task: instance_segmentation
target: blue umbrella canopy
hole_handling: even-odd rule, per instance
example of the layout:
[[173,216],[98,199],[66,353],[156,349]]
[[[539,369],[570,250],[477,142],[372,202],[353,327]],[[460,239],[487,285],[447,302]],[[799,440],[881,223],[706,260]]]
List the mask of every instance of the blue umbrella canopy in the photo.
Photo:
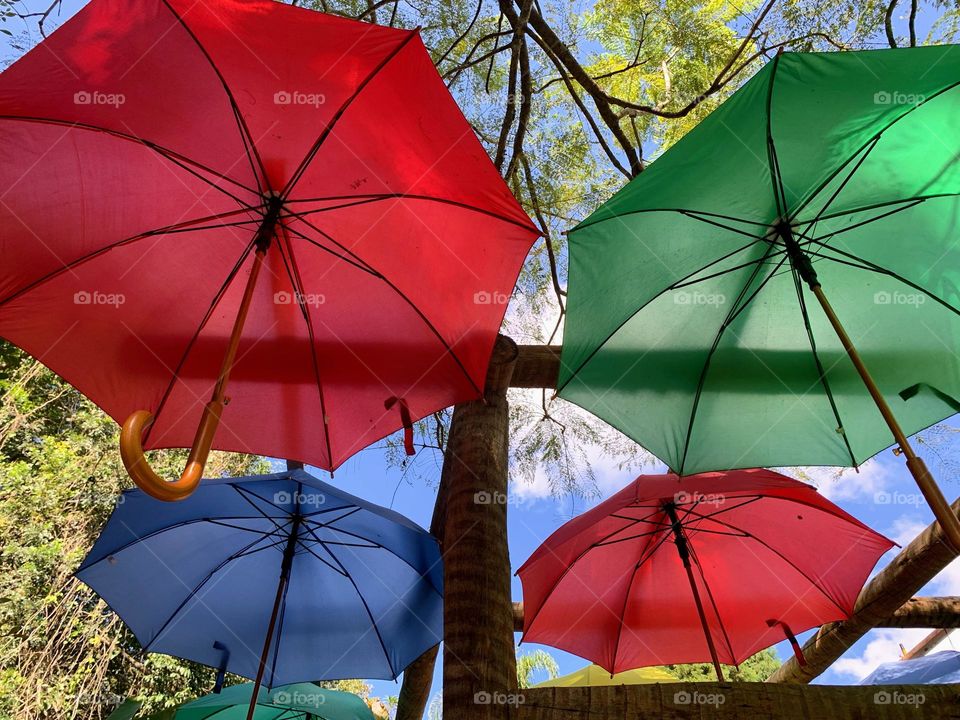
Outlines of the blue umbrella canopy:
[[933,684],[960,683],[960,652],[952,651],[943,651],[908,660],[895,661],[882,664],[862,681],[861,685],[918,684]]
[[192,496],[178,503],[159,502],[137,490],[126,491],[77,574],[117,612],[147,651],[171,654],[250,678],[255,676],[264,657],[263,683],[268,687],[308,680],[359,678],[395,679],[411,661],[442,639],[442,566],[436,539],[405,517],[341,491],[300,470],[269,475],[205,481]]

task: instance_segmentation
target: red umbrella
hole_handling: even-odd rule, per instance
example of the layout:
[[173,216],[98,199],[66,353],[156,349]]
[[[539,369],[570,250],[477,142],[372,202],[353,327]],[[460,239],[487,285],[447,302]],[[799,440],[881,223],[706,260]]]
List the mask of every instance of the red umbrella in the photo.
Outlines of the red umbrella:
[[[209,448],[288,457],[331,470],[374,440],[443,407],[479,396],[506,301],[537,232],[496,171],[438,74],[416,31],[380,27],[263,0],[219,0],[215,2],[94,0],[52,36],[0,75],[0,250],[0,333],[68,380],[121,423],[124,460],[142,488],[160,497],[179,498],[197,484]],[[141,434],[144,448],[194,447],[182,480],[164,484],[142,458]]]
[[598,506],[562,526],[541,545],[519,570],[524,596],[524,641],[543,643],[588,658],[613,674],[642,666],[711,661],[721,679],[720,662],[734,665],[787,637],[801,659],[794,635],[827,622],[850,617],[857,595],[877,559],[894,544],[849,515],[807,485],[766,470],[743,470],[681,477],[673,474],[640,477]]

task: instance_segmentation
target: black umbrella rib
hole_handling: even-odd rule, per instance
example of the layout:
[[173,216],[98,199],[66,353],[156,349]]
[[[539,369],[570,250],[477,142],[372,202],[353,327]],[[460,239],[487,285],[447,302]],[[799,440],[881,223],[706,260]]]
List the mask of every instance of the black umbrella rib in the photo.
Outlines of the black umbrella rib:
[[231,482],[227,484],[234,489],[237,493],[261,515],[272,522],[279,528],[281,527],[277,520],[269,515],[250,498],[250,496],[254,497],[272,507],[284,516],[284,524],[291,516],[290,511],[255,493],[235,482]]
[[[866,148],[850,171],[812,219],[803,221],[805,231],[813,228],[836,199],[842,192],[866,160],[879,141],[879,135]],[[794,230],[799,232],[799,227]]]
[[[682,476],[684,466],[689,449],[692,432],[696,417],[699,403],[709,369],[711,360],[719,345],[726,330],[734,321],[742,309],[747,307],[749,303],[771,278],[779,266],[764,279],[747,301],[743,302],[745,297],[760,271],[762,264],[758,264],[750,274],[733,304],[726,318],[718,330],[713,343],[705,359],[695,393],[690,415],[684,446],[679,466],[675,471]],[[769,242],[760,261],[765,261],[774,250],[775,245]]]
[[[820,217],[821,220],[827,220],[868,211],[907,203],[911,203],[911,207],[922,202],[936,199],[960,196],[960,193],[931,193],[933,194],[923,195],[875,203],[846,210],[825,214]],[[869,220],[864,222],[870,222],[881,217],[886,217],[886,214]]]
[[806,200],[801,203],[791,216],[792,220],[830,184],[840,172],[862,152],[870,143],[878,141],[881,135],[886,131],[920,107],[960,85],[960,80],[949,84],[936,92],[926,97],[920,102],[912,106],[895,118],[869,138],[833,171],[825,179]]
[[824,250],[836,253],[864,265],[856,265],[852,262],[846,262],[824,255],[820,255],[826,260],[838,262],[891,277],[901,282],[909,287],[922,293],[956,314],[960,315],[960,310],[941,298],[931,291],[915,283],[893,271],[852,254],[846,252],[815,239],[810,239]]
[[[649,522],[647,519],[641,520],[631,519],[629,523],[609,533],[586,547],[574,558],[570,561],[549,589],[540,604],[533,613],[533,618],[530,622],[529,626],[530,630],[543,607],[566,577],[570,574],[576,564],[585,557],[588,552],[597,547],[600,543],[638,523],[643,522]],[[652,551],[656,551],[662,543],[662,539]],[[551,548],[550,550],[551,554],[556,555]],[[656,512],[650,516],[655,516]]]
[[[298,537],[296,544],[313,557],[338,574],[345,577],[345,573],[340,569],[332,564],[320,555],[311,547],[299,538]],[[310,531],[310,535],[314,538],[316,544],[320,542],[314,533]]]
[[[440,342],[445,350],[447,355],[451,357],[459,368],[471,386],[478,394],[482,394],[482,389],[477,386],[457,354],[421,309],[401,290],[388,278],[369,264],[365,263],[372,271],[380,279],[401,299],[416,313],[427,327]],[[303,222],[318,233],[338,246],[349,252],[344,246],[333,239],[330,235],[303,218],[298,218]]]
[[363,92],[371,81],[388,65],[413,38],[417,36],[418,32],[414,30],[408,33],[374,68],[358,85],[354,91],[337,110],[315,141],[306,155],[281,191],[281,195],[285,200],[310,164],[325,141],[329,136],[340,119],[358,96]]
[[[725,526],[733,530],[738,530],[745,533],[746,537],[755,541],[785,562],[806,580],[814,587],[837,608],[846,615],[847,611],[843,609],[835,599],[829,594],[803,570],[785,555],[752,533],[720,520],[714,521]],[[848,522],[849,520],[845,518],[839,518]],[[828,513],[835,517],[839,517],[832,513]]]
[[224,295],[254,247],[255,241],[251,240],[247,245],[212,299],[195,332],[187,343],[178,363],[173,370],[169,381],[153,414],[154,420],[144,433],[144,440],[149,438],[151,431],[156,427],[160,414],[164,409],[182,370],[198,338]]
[[[633,584],[642,565],[662,546],[669,534],[665,531],[664,536],[651,551],[651,546],[654,542],[653,534],[648,540],[641,551],[632,571],[624,595],[624,599],[619,616],[617,635],[614,646],[612,670],[616,672],[616,663],[625,624],[625,614],[628,605]],[[663,528],[658,528],[656,532],[663,532]]]
[[532,226],[519,220],[467,203],[447,198],[411,193],[387,193],[374,195],[337,196],[292,200],[286,204],[356,199],[355,201],[306,211],[300,213],[290,212],[289,214],[299,217],[390,200],[414,200],[439,203],[478,213],[516,226],[528,231],[539,234]]
[[188,220],[168,226],[139,233],[114,242],[64,264],[56,269],[0,300],[0,307],[64,273],[69,271],[114,249],[145,239],[158,236],[195,231],[237,226],[251,221],[245,221],[241,223],[228,223],[198,227],[193,224],[205,222],[219,218],[225,218],[241,213],[251,211],[247,209],[240,209],[226,213]]
[[836,429],[841,436],[848,453],[852,466],[856,466],[857,462],[849,441],[844,424],[842,420],[822,362],[819,355],[804,297],[802,282],[799,273],[791,261],[791,269],[798,302],[811,351],[813,356],[818,378],[826,395],[837,425]]
[[[707,581],[704,570],[700,562],[696,551],[690,538],[688,533],[684,533],[689,553],[699,573],[703,585],[720,627],[721,632],[732,660],[736,661],[736,654],[734,650],[714,596]],[[709,632],[708,628],[705,632]]]
[[258,194],[262,194],[263,189],[260,180],[261,176],[267,183],[267,174],[251,133],[244,119],[234,96],[227,83],[225,78],[207,50],[193,31],[167,0],[161,0],[162,4],[167,7],[176,20],[193,41],[216,75],[227,97],[236,121],[248,160],[259,188]]
[[329,549],[323,541],[317,540],[341,568],[347,578],[353,587],[364,608],[378,639],[390,672],[395,678],[397,674],[392,664],[386,645],[376,621],[363,594],[360,591],[355,581],[343,565],[339,558]]
[[[333,542],[322,540],[315,534],[315,530],[311,528],[309,523],[304,523],[304,526],[311,530],[311,534],[318,543],[322,543],[329,553],[330,551],[325,545],[330,544],[339,545],[345,547],[362,547],[368,549],[381,549],[389,553],[408,566],[417,573],[423,575],[422,570],[389,547],[381,544],[363,545],[353,544],[341,542]],[[320,527],[328,527],[333,531],[372,543],[373,541],[361,535],[330,525],[318,523],[312,523]],[[330,523],[337,522],[344,518],[338,518]]]
[[159,629],[147,643],[143,644],[143,650],[147,653],[153,644],[162,634],[191,598],[195,597],[197,592],[218,572],[227,565],[263,539],[262,537],[252,541],[236,552],[226,558],[218,564],[196,585],[190,590],[185,597]]
[[775,80],[782,54],[778,53],[772,62],[769,85],[767,89],[766,104],[766,140],[768,159],[768,167],[773,183],[773,189],[776,205],[778,218],[783,218],[787,215],[786,200],[775,143],[772,130],[772,119],[773,95]]
[[[693,210],[688,208],[672,207],[664,208],[649,208],[634,210],[622,213],[584,221],[572,228],[568,233],[571,234],[600,223],[623,218],[633,215],[655,213],[674,213],[683,214],[693,219],[708,222],[703,218],[715,218],[743,224],[766,228],[768,223],[755,221],[733,216],[705,211]],[[722,225],[721,226],[749,236],[749,233]]]
[[256,196],[260,194],[257,190],[249,188],[245,185],[194,160],[149,140],[108,128],[91,124],[60,120],[53,118],[26,116],[0,115],[0,120],[20,121],[61,126],[74,129],[98,132],[131,142],[145,147],[155,152],[196,177],[213,188],[228,196],[239,204],[246,207],[248,204],[195,170],[196,168],[220,180],[228,182]]
[[[685,276],[673,284],[662,289],[630,314],[607,335],[605,339],[594,348],[580,364],[571,373],[569,378],[563,383],[558,385],[557,392],[561,392],[574,378],[603,348],[619,331],[650,304],[666,293],[683,284],[705,270],[751,247],[762,240],[758,238],[719,257]],[[762,263],[767,256],[763,256],[755,262]]]
[[[289,225],[284,225],[285,229],[296,237],[309,243],[318,249],[331,255],[339,260],[344,262],[356,268],[361,271],[379,279],[380,275],[365,265],[345,255],[340,254],[320,243],[306,234],[299,231]],[[293,215],[291,214],[285,214],[282,219]],[[294,219],[303,221],[301,217],[294,217]]]
[[[828,240],[834,237],[860,228],[864,226],[918,206],[924,201],[922,198],[898,203],[899,206],[880,214],[845,227],[830,232],[826,235],[820,237],[819,240]],[[814,240],[813,236],[801,231],[794,230],[795,236],[810,240]],[[847,213],[842,213],[832,216],[837,217],[854,213],[860,210]]]
[[[313,371],[317,391],[329,466],[335,466],[329,428],[328,415],[321,374],[315,334],[310,312],[309,303],[297,301],[308,334]],[[281,241],[278,245],[283,264],[289,279],[299,299],[304,299],[306,295],[302,279],[285,223],[279,223]]]
[[[210,518],[196,518],[182,521],[174,525],[169,525],[152,531],[146,534],[138,536],[127,542],[113,549],[105,555],[87,564],[86,560],[76,569],[75,574],[79,573],[103,561],[106,557],[115,556],[131,547],[175,529],[204,522],[210,522]],[[134,532],[130,527],[123,523],[127,531]],[[259,533],[264,536],[270,536],[271,532]],[[234,519],[248,519],[246,518],[238,517]]]

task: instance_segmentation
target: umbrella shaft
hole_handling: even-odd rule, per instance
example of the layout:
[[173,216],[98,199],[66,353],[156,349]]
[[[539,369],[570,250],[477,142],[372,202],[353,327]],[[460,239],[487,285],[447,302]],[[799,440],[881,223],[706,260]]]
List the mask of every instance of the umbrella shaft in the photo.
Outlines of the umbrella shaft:
[[[253,720],[256,708],[259,693],[268,658],[277,619],[289,579],[293,556],[295,550],[300,521],[299,508],[297,513],[293,518],[292,526],[284,552],[275,600],[267,630],[250,701],[246,720]],[[303,489],[298,485],[298,497]]]
[[834,311],[820,285],[816,284],[811,288],[846,352],[892,433],[896,442],[906,459],[906,464],[928,504],[933,512],[945,536],[956,550],[960,550],[960,522],[928,470],[923,460],[916,455],[883,395],[877,386],[854,345]]
[[725,682],[717,652],[696,583],[689,557],[689,551],[688,542],[682,530],[682,526],[679,520],[674,507],[668,504],[663,507],[671,523],[671,528],[675,538],[675,543],[689,581],[699,618],[711,656],[712,662],[719,682]]

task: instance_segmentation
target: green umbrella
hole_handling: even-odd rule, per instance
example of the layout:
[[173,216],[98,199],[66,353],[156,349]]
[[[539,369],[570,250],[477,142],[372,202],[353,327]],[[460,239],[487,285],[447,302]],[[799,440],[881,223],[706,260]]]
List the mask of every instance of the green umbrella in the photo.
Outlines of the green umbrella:
[[[269,691],[261,689],[253,720],[375,720],[374,716],[362,699],[353,694],[325,689],[311,683],[297,683],[274,688]],[[175,716],[175,720],[205,720],[210,717],[219,720],[243,720],[247,717],[253,683],[246,683],[225,688],[221,693],[207,695],[180,707]]]
[[895,50],[778,55],[706,119],[570,233],[568,305],[558,394],[600,416],[659,456],[677,473],[783,465],[857,465],[894,441],[949,537],[960,548],[960,525],[906,437],[958,411],[960,394],[960,247],[960,51],[956,45]]

